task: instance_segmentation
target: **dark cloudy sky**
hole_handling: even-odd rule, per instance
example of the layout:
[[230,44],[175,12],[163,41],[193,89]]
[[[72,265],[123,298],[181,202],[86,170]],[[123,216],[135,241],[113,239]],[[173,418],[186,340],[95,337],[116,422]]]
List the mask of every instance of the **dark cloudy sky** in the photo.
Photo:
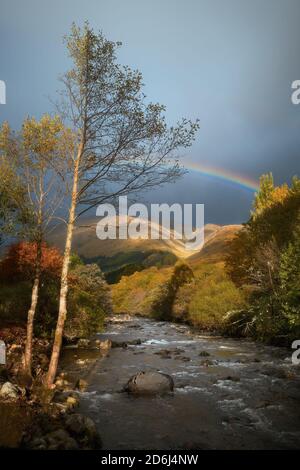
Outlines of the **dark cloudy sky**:
[[[167,107],[167,118],[171,124],[182,116],[201,119],[201,128],[194,146],[186,153],[189,159],[233,171],[257,179],[262,172],[273,171],[277,183],[289,180],[293,174],[300,173],[300,107],[291,104],[291,83],[300,77],[300,0],[88,0],[1,0],[0,19],[0,79],[5,80],[7,87],[7,105],[0,105],[0,120],[8,119],[14,126],[18,126],[26,114],[38,116],[51,109],[49,97],[54,97],[58,86],[57,77],[69,67],[61,37],[69,30],[72,20],[80,24],[87,18],[96,29],[101,29],[109,39],[123,41],[123,47],[120,53],[120,61],[143,71],[148,99],[163,102]],[[233,184],[191,173],[179,182],[149,195],[150,200],[165,202],[205,202],[206,222],[231,223],[246,221],[253,194]]]

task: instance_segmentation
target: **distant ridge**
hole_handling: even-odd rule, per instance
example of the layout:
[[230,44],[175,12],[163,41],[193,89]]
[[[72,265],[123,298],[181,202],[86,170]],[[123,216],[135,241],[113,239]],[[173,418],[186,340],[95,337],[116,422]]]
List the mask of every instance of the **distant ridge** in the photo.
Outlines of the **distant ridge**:
[[[107,240],[99,240],[96,235],[96,225],[100,219],[93,219],[80,220],[74,230],[74,234],[72,250],[85,259],[93,259],[99,257],[111,257],[119,253],[135,251],[145,251],[149,250],[166,251],[173,253],[177,258],[187,259],[192,263],[196,262],[202,259],[213,260],[222,259],[226,249],[227,242],[231,240],[237,232],[241,229],[242,225],[230,225],[222,226],[214,224],[205,224],[204,233],[205,242],[203,247],[198,251],[194,251],[187,250],[183,241],[174,239],[173,238],[165,240],[160,239],[156,240],[147,239]],[[48,240],[50,244],[57,246],[62,251],[64,248],[64,242],[65,226],[61,225],[54,230]],[[150,224],[147,220],[141,223]],[[155,229],[160,230],[159,225]]]
[[205,240],[205,243],[202,249],[198,252],[194,253],[189,257],[189,261],[192,265],[200,261],[215,262],[224,260],[228,252],[228,244],[236,235],[241,229],[243,225],[227,225],[223,226],[213,226],[217,229],[211,231]]

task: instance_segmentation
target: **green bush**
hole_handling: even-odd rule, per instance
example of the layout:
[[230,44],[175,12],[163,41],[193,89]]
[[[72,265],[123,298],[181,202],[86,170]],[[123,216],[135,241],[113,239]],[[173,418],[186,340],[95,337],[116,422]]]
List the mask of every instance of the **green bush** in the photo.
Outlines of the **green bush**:
[[[73,256],[71,262],[68,299],[68,313],[65,328],[65,335],[80,337],[87,336],[101,330],[105,316],[112,313],[112,307],[110,290],[98,265],[83,265],[79,257]],[[27,319],[27,315],[30,304],[31,296],[31,283],[27,281],[17,281],[19,282],[0,284],[0,319],[1,323],[25,323]],[[53,335],[57,320],[59,292],[59,280],[52,280],[48,279],[47,282],[42,282],[40,290],[39,299],[34,326],[36,336],[49,336]]]
[[245,305],[245,300],[242,291],[235,287],[226,274],[222,263],[217,264],[199,264],[195,270],[195,276],[192,282],[185,284],[178,290],[173,307],[173,316],[175,319],[188,322],[199,328],[207,330],[222,330],[225,315],[229,310],[238,309]]
[[140,272],[136,272],[129,276],[123,276],[119,282],[111,286],[112,292],[113,306],[115,313],[121,313],[138,314],[147,316],[151,316],[151,307],[154,301],[158,298],[161,286],[165,285],[168,281],[172,273],[170,268],[165,268],[159,269],[156,267],[151,267]]
[[100,269],[96,264],[85,265],[77,264],[73,269],[71,273],[73,279],[68,296],[68,315],[65,328],[65,337],[85,337],[102,330],[105,316],[112,313],[112,306],[110,290]]

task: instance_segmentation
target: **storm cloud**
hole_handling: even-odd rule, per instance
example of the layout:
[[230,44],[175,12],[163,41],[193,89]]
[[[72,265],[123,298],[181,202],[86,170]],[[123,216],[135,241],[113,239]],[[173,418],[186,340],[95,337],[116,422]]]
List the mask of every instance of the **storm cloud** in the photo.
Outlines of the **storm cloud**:
[[[151,0],[108,1],[100,0],[80,1],[76,0],[28,1],[2,0],[0,22],[0,79],[5,81],[7,86],[7,104],[0,107],[0,120],[8,119],[14,126],[18,126],[26,114],[39,116],[53,108],[47,96],[54,97],[58,87],[57,76],[65,71],[69,65],[61,38],[69,30],[72,20],[80,24],[87,18],[96,29],[101,29],[110,39],[124,42],[119,60],[143,71],[148,99],[163,102],[167,107],[167,119],[171,123],[183,116],[190,118],[200,117],[201,128],[194,146],[184,154],[192,161],[224,168],[257,179],[262,173],[273,171],[277,183],[288,181],[295,174],[300,174],[300,107],[291,103],[291,83],[300,77],[300,0]],[[247,219],[253,194],[231,184],[191,173],[177,183],[148,195],[149,200],[205,203],[207,221],[219,223],[237,223]]]

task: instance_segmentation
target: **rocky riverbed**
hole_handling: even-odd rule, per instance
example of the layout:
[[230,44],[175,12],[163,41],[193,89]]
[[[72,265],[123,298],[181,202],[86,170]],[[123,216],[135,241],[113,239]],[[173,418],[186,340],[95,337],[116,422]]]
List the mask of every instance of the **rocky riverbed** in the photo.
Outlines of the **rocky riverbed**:
[[[112,342],[113,347],[101,354],[93,350],[65,350],[61,365],[73,377],[80,375],[89,383],[88,389],[80,392],[79,412],[94,419],[105,449],[286,449],[300,448],[300,368],[291,363],[291,350],[267,346],[249,341],[199,334],[186,326],[144,319],[117,316],[113,318],[107,327],[105,334],[98,335],[99,340]],[[174,383],[174,391],[162,394],[133,394],[124,392],[124,387],[132,376],[140,371],[151,372],[157,371],[172,376]]]
[[[84,339],[64,347],[55,388],[45,405],[40,405],[42,391],[35,385],[15,381],[23,348],[23,340],[9,346],[9,367],[0,381],[0,446],[20,446],[33,449],[82,449],[93,448],[120,449],[300,449],[300,367],[292,364],[291,358],[292,350],[262,345],[251,341],[201,334],[187,326],[137,317],[117,316],[111,318],[104,332],[90,340]],[[35,370],[36,379],[46,370],[50,347],[46,340],[36,345]]]

